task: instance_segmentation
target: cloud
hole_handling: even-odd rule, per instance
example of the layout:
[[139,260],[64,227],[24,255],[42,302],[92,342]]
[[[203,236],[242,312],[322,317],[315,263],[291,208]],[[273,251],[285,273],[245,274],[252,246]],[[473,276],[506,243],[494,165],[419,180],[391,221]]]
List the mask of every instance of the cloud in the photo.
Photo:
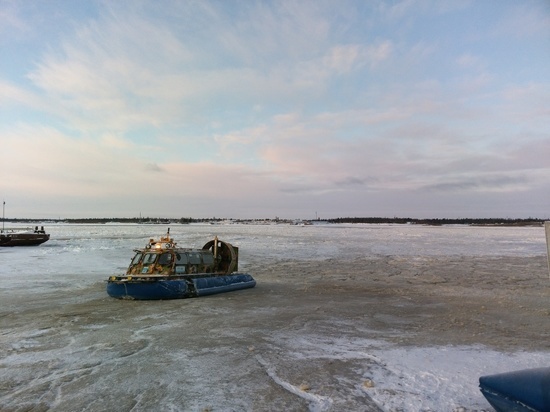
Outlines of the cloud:
[[36,109],[46,111],[49,109],[41,97],[33,92],[9,82],[0,79],[0,106],[5,107],[23,106],[32,109]]
[[[239,9],[231,25],[221,10],[199,5],[174,8],[170,21],[181,18],[179,24],[160,24],[155,20],[168,17],[154,12],[148,19],[142,15],[144,11],[137,8],[122,11],[117,6],[79,27],[74,36],[66,38],[57,49],[49,49],[28,77],[48,98],[57,101],[57,113],[80,129],[92,130],[100,127],[120,131],[140,126],[153,127],[169,124],[184,126],[202,121],[205,114],[215,104],[228,110],[236,104],[251,107],[272,102],[308,101],[321,97],[335,78],[367,66],[374,67],[389,58],[394,48],[390,40],[380,40],[367,44],[329,44],[330,16],[325,8],[304,4],[277,3]],[[196,20],[207,19],[210,23],[199,29]],[[184,28],[188,23],[196,30],[191,37]]]
[[365,65],[376,66],[377,64],[386,60],[390,57],[393,47],[391,41],[387,40],[366,46],[354,44],[336,46],[330,49],[324,57],[322,66],[326,68],[329,73],[338,74],[344,74],[356,69],[360,68]]
[[156,177],[164,168],[149,162],[147,158],[141,158],[127,148],[131,146],[124,140],[110,135],[98,140],[85,137],[77,139],[52,128],[27,126],[22,126],[2,133],[3,152],[8,156],[3,164],[3,190],[17,192],[27,192],[43,198],[53,197],[79,197],[88,198],[111,197],[118,198],[142,191],[144,187],[149,187],[148,192],[168,191],[168,187],[157,182]]
[[[367,184],[367,179],[363,178],[359,178],[350,176],[336,182],[337,185],[348,186],[363,186]],[[371,182],[377,179],[369,179]]]
[[144,170],[148,172],[156,172],[160,173],[165,171],[164,169],[157,164],[155,163],[148,163],[144,165]]
[[525,187],[529,180],[524,176],[515,176],[503,174],[504,175],[488,176],[477,176],[463,177],[456,180],[427,185],[418,189],[422,190],[435,191],[437,192],[444,191],[456,192],[474,190],[477,191],[502,191],[521,190]]
[[494,37],[498,38],[503,37],[510,39],[519,38],[526,38],[544,36],[548,36],[550,28],[550,5],[546,2],[535,2],[531,3],[519,3],[515,4],[510,7],[505,9],[503,18],[496,23],[490,30],[490,34]]
[[0,33],[6,33],[0,37],[1,38],[7,39],[8,32],[12,36],[16,33],[28,31],[30,30],[30,28],[26,21],[19,15],[18,8],[16,2],[7,1],[3,1],[0,10]]
[[548,120],[550,117],[550,84],[530,81],[522,84],[511,84],[501,90],[498,97],[501,97],[499,111],[504,114],[504,119],[518,119],[534,126],[539,125],[544,129],[548,124]]
[[109,148],[119,149],[126,150],[134,147],[134,144],[129,140],[117,135],[111,134],[105,134],[100,139],[100,145]]
[[456,61],[458,65],[464,68],[469,68],[484,69],[486,66],[486,64],[481,57],[472,55],[471,53],[466,53],[459,56]]

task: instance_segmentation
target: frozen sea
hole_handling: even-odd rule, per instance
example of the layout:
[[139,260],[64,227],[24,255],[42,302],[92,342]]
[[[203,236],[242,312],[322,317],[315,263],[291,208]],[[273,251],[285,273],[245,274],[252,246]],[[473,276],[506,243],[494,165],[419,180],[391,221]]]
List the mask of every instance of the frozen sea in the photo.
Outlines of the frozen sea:
[[[501,352],[481,346],[403,347],[379,337],[371,338],[366,327],[360,335],[345,333],[346,322],[342,321],[342,334],[324,333],[323,329],[307,322],[299,329],[286,330],[278,321],[264,322],[274,310],[270,305],[249,307],[242,303],[271,285],[268,276],[261,276],[255,289],[197,299],[160,302],[128,302],[109,298],[105,292],[105,281],[110,274],[123,274],[136,248],[142,248],[150,238],[165,234],[167,225],[99,225],[45,224],[51,240],[38,247],[0,249],[0,411],[37,410],[133,410],[211,411],[284,410],[335,411],[344,410],[423,411],[493,411],[478,390],[478,376],[519,369],[550,365],[550,352]],[[239,247],[239,270],[254,275],[257,268],[268,267],[275,273],[283,262],[308,261],[313,267],[327,261],[348,261],[366,256],[411,259],[438,257],[536,257],[547,256],[543,227],[495,227],[391,225],[314,225],[310,226],[223,224],[171,224],[170,233],[180,246],[200,247],[215,236]],[[292,364],[316,365],[320,358],[334,365],[344,362],[348,371],[340,376],[336,365],[330,379],[312,374],[310,380],[293,381],[285,371]],[[358,377],[355,381],[349,370]]]

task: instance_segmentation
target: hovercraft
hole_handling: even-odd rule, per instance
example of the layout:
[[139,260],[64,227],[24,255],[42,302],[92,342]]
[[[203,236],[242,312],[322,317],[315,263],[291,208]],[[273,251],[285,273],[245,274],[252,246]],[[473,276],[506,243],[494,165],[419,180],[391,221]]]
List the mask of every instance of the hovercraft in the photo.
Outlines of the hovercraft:
[[158,240],[151,239],[145,248],[133,250],[136,252],[124,276],[110,276],[107,282],[107,293],[112,297],[122,299],[151,300],[188,298],[240,290],[254,287],[256,282],[251,275],[237,272],[238,268],[238,248],[215,237],[200,249],[184,248],[178,247],[171,237],[169,228],[166,235]]

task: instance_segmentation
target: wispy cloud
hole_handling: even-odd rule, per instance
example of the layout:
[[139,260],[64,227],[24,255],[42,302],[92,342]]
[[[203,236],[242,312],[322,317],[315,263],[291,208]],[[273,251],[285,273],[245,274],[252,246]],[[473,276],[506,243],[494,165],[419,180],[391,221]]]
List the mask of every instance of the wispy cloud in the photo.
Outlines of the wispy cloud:
[[[197,215],[205,211],[202,201],[223,200],[225,210],[241,213],[243,203],[256,205],[256,215],[268,210],[301,210],[324,204],[333,216],[345,214],[366,200],[382,209],[400,199],[420,213],[426,210],[422,202],[439,205],[442,215],[456,212],[456,204],[445,205],[440,195],[482,198],[479,213],[501,210],[501,202],[487,193],[517,195],[519,199],[550,188],[543,176],[550,172],[547,160],[550,152],[550,78],[546,66],[544,34],[550,33],[546,6],[534,2],[532,6],[508,5],[498,9],[476,2],[440,2],[429,0],[407,0],[389,3],[284,1],[235,4],[167,1],[161,8],[155,2],[91,2],[85,7],[51,5],[51,19],[44,19],[44,6],[9,3],[0,13],[2,25],[0,47],[14,58],[0,66],[0,133],[7,160],[3,162],[1,190],[13,195],[22,191],[77,204],[77,199],[99,199],[120,214],[126,198],[128,206],[146,190],[151,200],[143,200],[154,210],[156,197],[169,197],[174,203],[189,202]],[[511,18],[517,11],[520,22],[531,26],[510,40],[508,34],[518,28]],[[519,45],[525,55],[515,62]],[[538,212],[547,210],[542,201]]]

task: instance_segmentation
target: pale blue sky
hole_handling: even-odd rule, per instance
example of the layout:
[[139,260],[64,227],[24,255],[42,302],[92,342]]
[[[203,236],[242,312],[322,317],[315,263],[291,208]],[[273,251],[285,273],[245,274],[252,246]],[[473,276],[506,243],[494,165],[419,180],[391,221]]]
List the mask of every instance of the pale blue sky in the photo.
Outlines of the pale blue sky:
[[178,217],[301,218],[359,216],[408,217],[550,217],[550,1],[450,1],[428,0],[378,1],[12,1],[0,0],[0,194],[7,204],[6,217],[114,217],[153,216]]

